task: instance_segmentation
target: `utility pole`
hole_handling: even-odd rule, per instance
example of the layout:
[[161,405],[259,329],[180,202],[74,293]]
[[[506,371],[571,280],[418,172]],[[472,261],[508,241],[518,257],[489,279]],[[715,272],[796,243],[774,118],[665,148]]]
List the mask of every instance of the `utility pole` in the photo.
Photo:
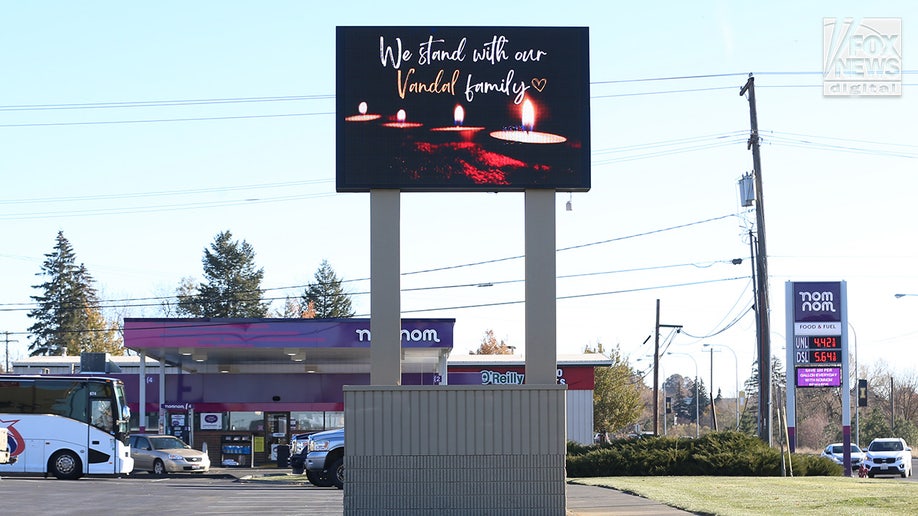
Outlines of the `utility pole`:
[[653,377],[653,434],[658,437],[659,419],[659,339],[660,317],[660,300],[656,299],[656,314],[655,321],[654,342]]
[[9,364],[9,342],[18,342],[18,340],[12,339],[12,341],[9,337],[10,333],[8,332],[4,332],[5,340],[5,362],[4,373],[10,373]]
[[894,389],[894,380],[892,376],[890,376],[890,430],[892,435],[895,435],[895,417],[894,419],[895,412]]
[[659,435],[659,373],[660,343],[659,338],[660,332],[660,328],[664,327],[669,328],[673,328],[679,331],[683,325],[668,325],[660,323],[660,300],[656,299],[656,312],[654,338],[654,346],[653,377],[654,384],[653,389],[653,407],[654,429],[654,435]]
[[759,382],[758,405],[758,433],[760,438],[771,445],[771,363],[768,288],[767,255],[766,248],[764,206],[760,154],[760,144],[757,123],[757,116],[754,86],[754,77],[750,74],[746,84],[741,88],[739,96],[748,95],[751,131],[747,146],[752,152],[753,163],[757,235],[756,272],[758,288],[756,294],[755,306],[756,310],[757,348]]
[[713,372],[714,371],[713,366],[714,365],[713,358],[713,351],[714,353],[713,347],[709,350],[710,354],[710,373],[711,377],[710,396],[710,401],[712,413],[712,425],[714,432],[718,431],[716,416],[714,393]]

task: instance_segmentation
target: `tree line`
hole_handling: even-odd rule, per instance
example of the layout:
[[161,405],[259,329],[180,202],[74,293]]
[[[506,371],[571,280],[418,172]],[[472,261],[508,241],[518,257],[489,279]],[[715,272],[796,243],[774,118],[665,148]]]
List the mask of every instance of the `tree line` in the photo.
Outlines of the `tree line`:
[[[702,435],[713,431],[735,429],[750,435],[758,435],[758,367],[754,364],[739,398],[724,398],[719,392],[714,395],[708,392],[703,380],[673,374],[664,379],[659,402],[659,430],[670,436],[695,437],[696,430]],[[901,437],[914,446],[918,441],[918,373],[894,373],[888,365],[882,363],[851,372],[851,441],[865,447],[876,437]],[[644,382],[647,373],[634,367],[620,354],[619,349],[605,350],[602,344],[585,347],[585,353],[602,353],[612,361],[610,367],[596,367],[594,378],[594,424],[596,431],[612,438],[629,436],[653,429],[653,389]],[[828,443],[843,442],[842,421],[842,388],[796,388],[796,450],[819,453]],[[789,416],[784,412],[787,388],[784,365],[774,357],[771,364],[773,396],[772,423],[772,442],[776,445],[786,444],[786,426]],[[859,396],[856,378],[866,379],[867,389],[860,401],[867,406],[858,406]],[[699,384],[696,398],[695,381]]]
[[[299,318],[346,318],[355,315],[351,298],[343,286],[343,279],[339,278],[327,260],[323,260],[300,296],[286,298],[282,309],[271,312],[269,303],[265,301],[262,285],[264,270],[256,265],[254,246],[243,240],[235,240],[231,232],[227,230],[218,233],[209,247],[205,247],[202,259],[203,281],[196,281],[190,277],[182,278],[176,288],[174,298],[165,299],[159,309],[165,317],[263,318],[268,317]],[[38,274],[44,281],[32,287],[40,292],[30,297],[36,305],[27,315],[34,323],[28,328],[30,356],[53,355],[78,355],[83,352],[105,352],[120,356],[124,352],[120,320],[105,318],[94,279],[84,264],[78,262],[73,246],[60,230],[56,236],[52,251],[47,253]]]
[[[160,308],[164,317],[270,318],[346,318],[354,315],[351,299],[331,265],[324,259],[300,296],[286,298],[282,308],[272,313],[262,287],[264,270],[256,265],[254,248],[244,240],[235,240],[229,230],[218,233],[202,256],[203,281],[183,277],[175,290],[175,296],[165,300]],[[27,315],[34,321],[29,330],[29,355],[78,355],[82,352],[104,352],[119,355],[124,353],[120,321],[104,317],[95,281],[85,264],[78,263],[74,248],[60,230],[37,275],[44,281],[32,287],[40,292],[30,297],[36,305]],[[756,436],[758,421],[758,377],[755,365],[740,399],[724,399],[719,392],[714,396],[700,379],[673,374],[664,380],[659,425],[670,435],[694,436],[697,428],[700,433],[733,428]],[[866,446],[874,437],[904,437],[908,443],[918,443],[918,377],[915,373],[896,375],[885,363],[852,372],[851,377],[867,379],[866,407],[857,407],[857,382],[852,380],[852,436]],[[595,369],[594,424],[597,431],[622,436],[653,428],[653,390],[644,383],[645,373],[633,367],[616,348],[608,351],[599,343],[585,346],[585,353],[600,353],[609,358],[612,365]],[[828,443],[841,441],[841,388],[803,388],[796,391],[796,431],[798,448],[819,449]],[[788,416],[780,412],[787,386],[783,366],[775,357],[772,364],[774,392],[773,437],[776,443],[783,439],[782,425]],[[514,348],[487,330],[475,354],[511,354]]]

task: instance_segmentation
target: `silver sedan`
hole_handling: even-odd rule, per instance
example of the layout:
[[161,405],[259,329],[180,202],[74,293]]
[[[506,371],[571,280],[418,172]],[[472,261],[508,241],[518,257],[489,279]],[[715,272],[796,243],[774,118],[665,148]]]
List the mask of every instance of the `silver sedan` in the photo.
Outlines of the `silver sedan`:
[[134,459],[134,471],[147,471],[156,475],[162,475],[168,473],[203,473],[208,471],[210,467],[210,461],[207,453],[192,448],[180,439],[170,435],[136,434],[130,436],[131,455]]

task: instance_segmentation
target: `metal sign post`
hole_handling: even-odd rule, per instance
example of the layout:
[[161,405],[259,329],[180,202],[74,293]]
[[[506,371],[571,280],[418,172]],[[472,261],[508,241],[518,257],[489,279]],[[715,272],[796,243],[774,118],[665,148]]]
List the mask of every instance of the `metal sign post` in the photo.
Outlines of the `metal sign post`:
[[796,388],[841,388],[843,446],[846,475],[851,476],[851,410],[848,347],[847,285],[845,281],[835,282],[786,282],[786,292],[787,426],[789,451],[794,452],[796,445]]

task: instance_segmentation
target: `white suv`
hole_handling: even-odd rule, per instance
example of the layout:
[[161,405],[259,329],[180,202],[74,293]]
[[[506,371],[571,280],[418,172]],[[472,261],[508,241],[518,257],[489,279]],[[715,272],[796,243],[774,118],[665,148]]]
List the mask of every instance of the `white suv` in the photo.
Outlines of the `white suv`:
[[912,458],[911,449],[902,438],[877,438],[872,441],[868,447],[865,459],[865,465],[868,470],[868,476],[872,478],[876,475],[900,475],[904,478],[912,475]]

